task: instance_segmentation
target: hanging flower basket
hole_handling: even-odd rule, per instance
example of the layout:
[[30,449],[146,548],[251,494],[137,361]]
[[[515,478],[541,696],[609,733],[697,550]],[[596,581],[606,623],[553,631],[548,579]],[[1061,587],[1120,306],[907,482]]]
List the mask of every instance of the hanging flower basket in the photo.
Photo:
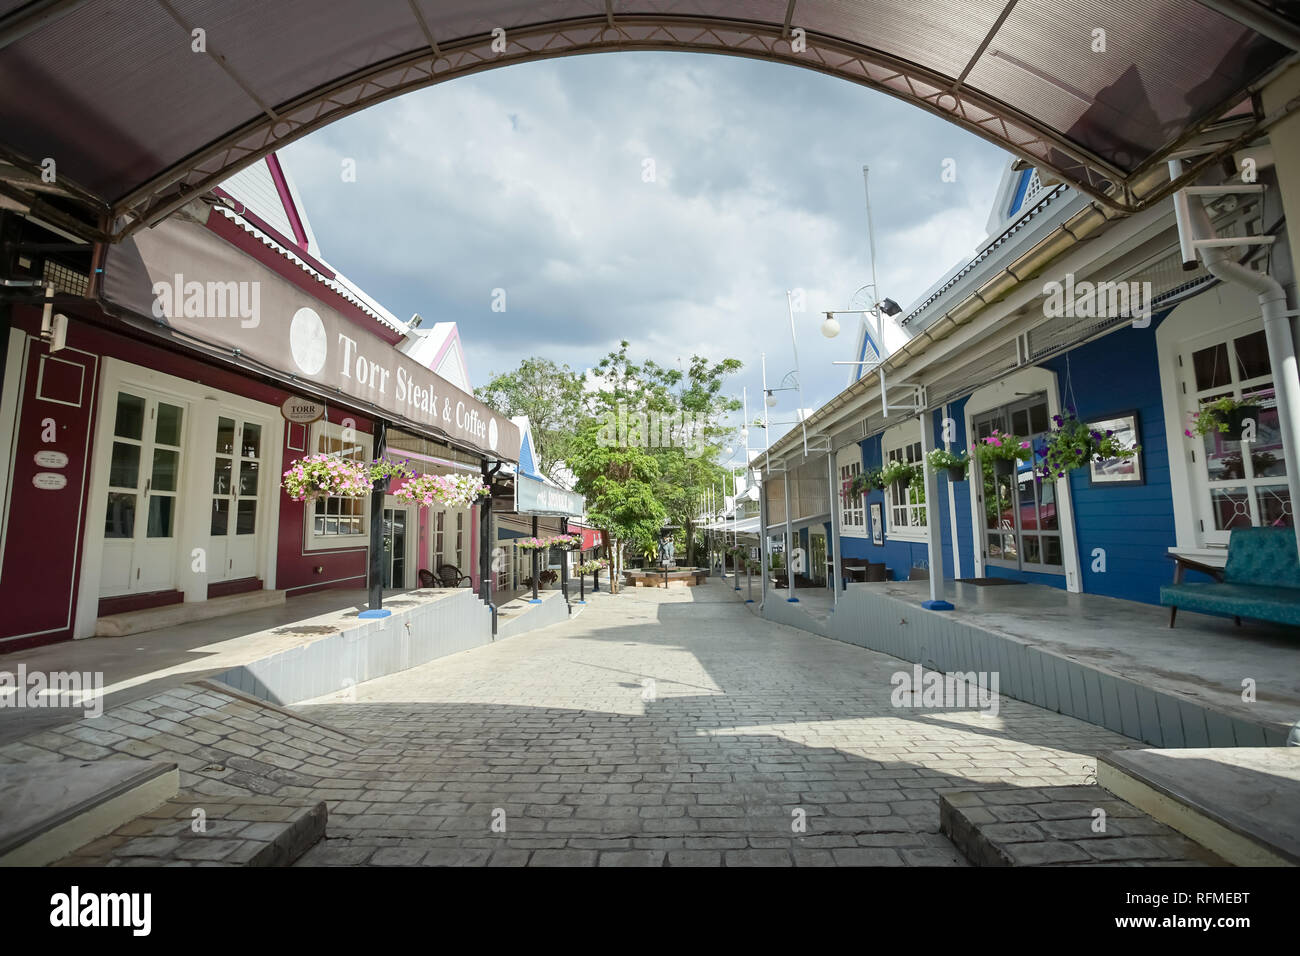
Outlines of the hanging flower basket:
[[317,454],[297,460],[282,475],[282,486],[293,500],[308,502],[327,497],[354,498],[364,497],[372,491],[373,480],[367,463],[325,454]]
[[461,473],[446,475],[419,475],[409,479],[394,493],[397,498],[411,502],[421,507],[443,506],[450,507],[467,507],[489,494],[490,490],[478,476]]
[[577,567],[577,571],[583,575],[596,573],[607,568],[608,568],[608,561],[604,559],[599,559],[581,564]]
[[1253,420],[1257,427],[1262,408],[1255,400],[1241,400],[1226,396],[1204,406],[1198,412],[1193,413],[1189,429],[1185,429],[1185,435],[1198,438],[1212,432],[1228,435],[1230,440],[1239,440],[1244,431],[1246,419]]
[[980,460],[991,462],[994,474],[999,477],[1007,477],[1015,475],[1021,462],[1027,461],[1033,456],[1031,443],[1015,435],[996,431],[982,439],[979,449]]
[[514,539],[514,543],[519,549],[528,551],[549,549],[552,545],[552,539],[548,537],[527,537]]
[[896,499],[902,500],[906,494],[907,489],[920,474],[920,469],[915,464],[899,460],[889,461],[881,470],[880,476],[884,485],[893,485]]
[[964,480],[970,460],[963,454],[955,454],[945,449],[935,448],[928,453],[926,459],[931,469],[936,472],[943,470],[947,471],[949,481],[954,483]]
[[582,550],[583,538],[579,532],[575,534],[559,535],[554,537],[555,547],[565,551],[578,552]]
[[1071,411],[1063,415],[1053,415],[1054,430],[1048,436],[1044,456],[1044,474],[1049,477],[1062,478],[1070,471],[1096,461],[1131,458],[1138,452],[1138,445],[1127,449],[1110,429],[1102,432],[1081,421]]

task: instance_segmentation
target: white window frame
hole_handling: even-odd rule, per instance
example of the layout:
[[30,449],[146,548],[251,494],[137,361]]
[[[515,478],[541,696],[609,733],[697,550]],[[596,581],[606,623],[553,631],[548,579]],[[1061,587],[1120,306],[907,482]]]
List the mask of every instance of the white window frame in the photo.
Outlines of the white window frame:
[[[317,534],[315,530],[315,500],[304,507],[303,551],[327,551],[348,550],[368,547],[371,516],[370,511],[370,495],[363,497],[360,512],[361,530],[358,534],[341,535]],[[306,455],[318,454],[321,437],[335,438],[342,443],[343,424],[320,421],[312,424]],[[362,461],[372,461],[373,435],[355,429],[356,443]]]
[[[1253,392],[1268,387],[1276,388],[1273,374],[1241,380],[1237,366],[1234,340],[1253,334],[1264,334],[1262,318],[1228,326],[1188,341],[1179,354],[1185,389],[1179,392],[1185,396],[1183,423],[1186,424],[1192,412],[1199,410],[1201,402],[1225,395],[1240,399],[1245,391]],[[1246,488],[1247,517],[1251,526],[1260,526],[1260,518],[1256,490],[1261,487],[1279,486],[1288,492],[1286,472],[1279,476],[1216,480],[1210,478],[1203,440],[1199,446],[1184,437],[1184,444],[1188,450],[1190,477],[1198,492],[1192,498],[1196,512],[1193,516],[1202,542],[1209,547],[1227,547],[1230,531],[1217,529],[1212,493],[1217,488]],[[1229,380],[1226,386],[1197,391],[1192,355],[1197,352],[1221,344],[1226,346]],[[1274,397],[1271,407],[1277,407]],[[1283,455],[1284,468],[1288,464]]]
[[1239,337],[1262,328],[1262,316],[1257,298],[1242,287],[1220,283],[1178,305],[1156,330],[1157,351],[1170,471],[1171,496],[1174,503],[1176,545],[1169,550],[1213,561],[1222,560],[1226,550],[1217,540],[1201,531],[1199,520],[1213,516],[1206,513],[1209,494],[1203,465],[1200,461],[1202,446],[1193,444],[1184,434],[1190,412],[1196,411],[1194,395],[1183,391],[1186,380],[1179,358],[1191,342],[1203,348],[1202,340],[1213,334],[1229,338]]
[[836,468],[841,490],[840,497],[839,531],[842,536],[861,538],[867,538],[865,517],[866,507],[864,492],[851,493],[847,489],[849,483],[863,471],[863,459],[861,446],[855,443],[839,450],[836,455]]
[[[923,484],[919,493],[922,499],[919,503],[910,501],[913,495],[909,493],[909,501],[905,503],[895,501],[893,485],[885,488],[886,536],[897,540],[924,543],[928,541],[927,530],[928,506],[924,501]],[[891,455],[919,464],[924,464],[921,448],[920,420],[913,419],[885,431],[882,436],[882,467],[891,461]],[[913,484],[912,489],[914,495],[918,486]]]
[[[1021,397],[1038,392],[1046,392],[1049,415],[1061,414],[1060,392],[1057,377],[1051,370],[1039,367],[1031,367],[1016,372],[971,394],[963,410],[966,447],[972,449],[976,440],[972,423],[980,414],[1007,405],[1015,404]],[[1064,574],[1067,592],[1082,592],[1082,580],[1069,478],[1056,479],[1056,498],[1064,563]],[[968,480],[975,577],[984,577],[987,567],[979,537],[985,533],[981,499],[983,481]]]

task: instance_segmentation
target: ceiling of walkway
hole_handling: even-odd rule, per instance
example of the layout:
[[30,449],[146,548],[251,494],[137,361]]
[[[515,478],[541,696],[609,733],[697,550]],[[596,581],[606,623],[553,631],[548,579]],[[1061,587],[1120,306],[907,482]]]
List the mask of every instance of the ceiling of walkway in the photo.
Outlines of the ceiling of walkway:
[[49,186],[31,179],[48,157],[56,160],[59,185],[88,208],[115,217],[111,229],[120,236],[155,221],[277,147],[373,103],[462,75],[548,57],[617,50],[679,50],[741,55],[815,69],[898,96],[977,133],[1125,211],[1138,208],[1168,192],[1162,159],[1227,114],[1235,117],[1233,140],[1219,143],[1223,151],[1257,131],[1263,119],[1250,96],[1300,48],[1300,4],[1291,0],[274,0],[0,0],[0,154],[19,168],[0,183],[8,198],[29,198]]

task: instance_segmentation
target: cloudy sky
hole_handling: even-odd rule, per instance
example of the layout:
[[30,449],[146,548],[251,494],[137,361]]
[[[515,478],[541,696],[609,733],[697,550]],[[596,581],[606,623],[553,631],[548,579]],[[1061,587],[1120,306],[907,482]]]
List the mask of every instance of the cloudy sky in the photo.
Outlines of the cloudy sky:
[[[474,385],[534,354],[585,369],[626,337],[633,355],[671,364],[697,354],[745,362],[733,390],[748,386],[752,415],[760,414],[760,355],[766,352],[769,382],[794,368],[785,291],[803,289],[808,311],[796,316],[806,406],[816,407],[847,385],[848,368],[830,362],[852,359],[857,320],[844,315],[838,339],[822,338],[820,310],[847,308],[854,292],[871,280],[861,166],[870,166],[881,292],[906,306],[973,250],[984,235],[988,212],[1007,154],[964,131],[882,94],[807,70],[737,58],[687,53],[624,53],[571,57],[498,69],[399,98],[345,119],[285,149],[281,155],[299,187],[325,258],[396,315],[459,323]],[[788,392],[772,416],[792,417],[795,402]],[[956,182],[942,181],[943,162],[955,159]],[[343,182],[344,160],[355,160],[356,182]],[[497,289],[505,290],[505,312],[491,309]]]

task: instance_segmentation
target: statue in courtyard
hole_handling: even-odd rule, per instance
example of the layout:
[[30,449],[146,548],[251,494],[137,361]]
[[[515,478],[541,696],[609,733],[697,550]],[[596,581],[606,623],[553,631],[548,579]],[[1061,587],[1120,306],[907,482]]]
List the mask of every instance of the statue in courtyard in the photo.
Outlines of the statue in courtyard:
[[671,535],[667,535],[660,538],[659,549],[659,558],[661,566],[667,567],[675,564],[675,550],[673,541]]

